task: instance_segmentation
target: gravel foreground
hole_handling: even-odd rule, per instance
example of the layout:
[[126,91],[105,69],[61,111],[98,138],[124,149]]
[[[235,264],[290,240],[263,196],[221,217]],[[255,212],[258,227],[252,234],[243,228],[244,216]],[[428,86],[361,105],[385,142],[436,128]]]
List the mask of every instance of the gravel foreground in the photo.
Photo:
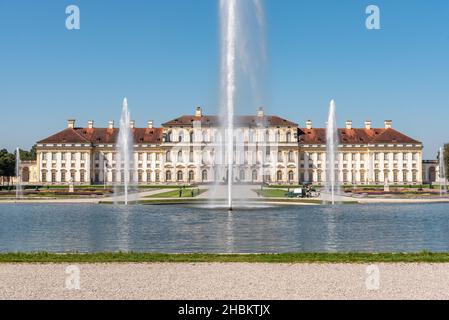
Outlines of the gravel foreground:
[[[180,299],[187,300],[210,299],[251,299],[296,300],[319,299],[449,299],[449,264],[375,264],[370,266],[359,264],[271,264],[225,263],[177,264],[156,263],[152,264],[81,264],[77,265],[55,264],[0,264],[0,299]],[[79,270],[79,290],[74,287],[77,270]]]

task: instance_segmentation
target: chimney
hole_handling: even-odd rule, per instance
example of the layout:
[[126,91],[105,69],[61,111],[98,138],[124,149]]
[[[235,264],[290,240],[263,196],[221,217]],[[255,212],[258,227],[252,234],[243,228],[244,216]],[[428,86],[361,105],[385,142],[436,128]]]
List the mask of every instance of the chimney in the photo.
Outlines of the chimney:
[[75,126],[75,119],[69,119],[67,122],[67,128],[69,128],[73,129]]
[[265,116],[264,111],[265,110],[261,107],[259,108],[258,108],[257,112],[257,116],[259,117],[263,117]]
[[311,128],[312,130],[312,122],[313,121],[310,120],[306,121],[306,128],[310,130]]
[[147,124],[148,129],[152,129],[153,127],[153,120],[149,120]]
[[371,120],[366,120],[365,123],[365,129],[370,130],[371,130],[371,126],[372,124]]
[[202,117],[202,109],[201,107],[197,107],[195,111],[195,117]]
[[108,129],[113,129],[114,127],[114,121],[112,120],[111,119],[108,123]]
[[385,120],[385,129],[389,129],[392,128],[392,124],[393,124],[392,120]]
[[133,129],[135,128],[135,120],[131,120],[130,123],[130,128]]
[[88,129],[93,129],[94,125],[94,121],[93,120],[89,120],[88,123]]
[[353,123],[352,120],[348,120],[347,122],[346,120],[346,128],[347,130],[351,130],[352,128]]

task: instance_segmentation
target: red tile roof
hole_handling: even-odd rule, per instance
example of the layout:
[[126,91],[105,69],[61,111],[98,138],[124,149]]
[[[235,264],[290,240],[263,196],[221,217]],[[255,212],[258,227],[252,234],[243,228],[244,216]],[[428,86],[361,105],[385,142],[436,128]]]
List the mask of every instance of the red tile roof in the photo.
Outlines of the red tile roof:
[[[73,128],[75,129],[68,128],[64,130],[38,142],[39,144],[66,143],[81,143],[104,144],[112,144],[116,143],[118,139],[119,129],[117,128],[112,129],[104,128]],[[138,144],[146,143],[153,144],[160,144],[163,140],[163,129],[159,128],[136,128],[132,129],[135,143]]]
[[[299,124],[281,118],[277,116],[237,116],[235,119],[235,126],[256,126],[260,125],[273,126],[284,126],[297,127]],[[163,124],[164,127],[187,126],[193,126],[193,121],[200,121],[202,126],[219,126],[222,122],[222,118],[218,116],[203,116],[199,117],[192,115],[186,115],[170,121]]]
[[[392,143],[415,144],[420,144],[422,143],[407,136],[392,128],[384,129],[386,128],[375,128],[369,129],[361,128],[355,128],[351,129],[338,129],[339,140],[341,144],[373,144]],[[326,144],[326,128],[315,128],[313,129],[299,129],[299,140],[301,144]]]

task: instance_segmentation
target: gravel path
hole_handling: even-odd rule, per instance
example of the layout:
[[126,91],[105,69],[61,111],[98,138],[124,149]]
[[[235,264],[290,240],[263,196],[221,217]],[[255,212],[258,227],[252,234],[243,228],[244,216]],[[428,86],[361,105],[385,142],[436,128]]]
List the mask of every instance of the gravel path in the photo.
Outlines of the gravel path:
[[[98,264],[78,265],[80,273],[80,290],[66,289],[67,273],[67,265],[52,264],[40,265],[20,264],[22,265],[6,264],[0,265],[0,299],[186,299],[190,300],[203,299],[449,299],[449,264],[379,264],[369,270],[367,265],[347,264],[217,264]],[[70,287],[76,286],[76,281],[69,282]],[[379,281],[375,277],[378,269]]]

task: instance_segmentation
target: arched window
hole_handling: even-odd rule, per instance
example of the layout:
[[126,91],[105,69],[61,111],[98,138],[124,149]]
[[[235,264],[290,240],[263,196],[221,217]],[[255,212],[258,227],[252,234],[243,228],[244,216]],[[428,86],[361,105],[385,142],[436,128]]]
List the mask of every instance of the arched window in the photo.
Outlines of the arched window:
[[277,181],[282,181],[283,180],[283,176],[282,171],[278,170],[280,171],[277,171]]
[[189,170],[189,182],[191,182],[195,180],[194,173],[195,172],[191,170],[190,172]]
[[258,179],[258,174],[257,170],[253,170],[252,173],[252,182],[257,181]]
[[203,170],[202,173],[202,181],[204,182],[208,180],[208,174],[207,170]]
[[171,153],[172,152],[168,151],[166,153],[166,162],[171,162]]
[[292,142],[291,137],[292,135],[290,131],[287,132],[286,140],[287,138],[287,142]]
[[183,153],[181,149],[178,153],[177,160],[179,162],[183,162]]
[[193,151],[190,151],[189,154],[189,162],[194,162],[194,155]]
[[280,130],[277,130],[275,138],[275,142],[278,143],[280,142],[280,137],[281,133],[280,135]]
[[192,130],[189,134],[190,138],[190,142],[193,143],[194,141],[194,133]]
[[165,178],[166,181],[171,181],[172,177],[171,179],[171,171],[166,171],[166,178],[165,176],[166,180]]
[[240,170],[239,175],[239,180],[241,181],[245,181],[246,177],[245,176],[245,172],[244,170]]
[[184,139],[184,135],[183,131],[180,131],[178,137],[178,142],[183,142]]
[[182,171],[178,171],[177,174],[177,181],[183,181],[183,173]]
[[294,179],[294,172],[293,171],[289,171],[288,176],[289,182],[292,182]]

